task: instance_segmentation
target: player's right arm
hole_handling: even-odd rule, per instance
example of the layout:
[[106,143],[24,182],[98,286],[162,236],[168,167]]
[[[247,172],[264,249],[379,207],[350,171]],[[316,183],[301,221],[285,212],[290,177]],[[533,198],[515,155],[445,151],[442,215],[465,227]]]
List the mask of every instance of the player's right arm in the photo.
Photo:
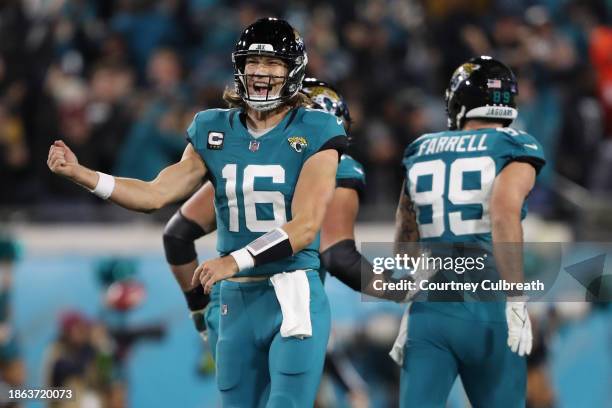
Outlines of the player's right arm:
[[214,204],[214,188],[211,182],[206,182],[201,188],[187,200],[166,224],[163,235],[164,249],[167,262],[182,290],[187,291],[193,287],[191,283],[192,275],[198,264],[194,241],[216,230],[216,216]]
[[497,177],[494,183],[491,195],[489,209],[496,262],[501,278],[509,282],[523,282],[523,269],[522,250],[523,234],[521,222],[521,212],[524,202],[535,183],[536,171],[532,165],[524,162],[512,162],[505,167]]
[[[186,197],[197,188],[206,173],[206,168],[202,160],[190,143],[186,148],[180,161],[162,170],[155,179],[149,182],[130,178],[114,178],[114,188],[109,189],[112,193],[108,198],[115,203],[127,209],[143,212],[151,212]],[[101,180],[101,174],[79,164],[76,156],[63,141],[55,141],[50,148],[47,164],[51,171],[68,179],[90,190],[94,190]]]
[[193,285],[192,280],[193,273],[198,266],[198,260],[194,241],[216,230],[216,222],[214,202],[214,188],[211,182],[206,182],[197,192],[188,199],[166,224],[163,235],[164,252],[170,268],[183,293],[190,311],[190,315],[197,331],[203,339],[207,340],[207,328],[205,323],[204,312],[210,301],[210,297],[204,293],[203,287],[199,284]]
[[[523,282],[523,263],[522,248],[523,236],[521,222],[521,210],[524,202],[535,183],[536,171],[532,164],[515,161],[507,165],[497,177],[494,183],[491,195],[489,209],[491,222],[494,256],[501,279],[511,282]],[[508,346],[521,356],[531,353],[532,343],[531,325],[522,293],[512,292],[508,294],[506,306],[506,316],[508,327]]]

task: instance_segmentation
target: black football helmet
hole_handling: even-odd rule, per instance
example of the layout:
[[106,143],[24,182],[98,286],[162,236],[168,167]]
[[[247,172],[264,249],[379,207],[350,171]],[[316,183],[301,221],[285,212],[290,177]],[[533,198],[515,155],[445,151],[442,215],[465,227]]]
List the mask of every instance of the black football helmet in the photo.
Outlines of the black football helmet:
[[315,109],[319,109],[334,115],[342,120],[347,131],[350,126],[351,120],[349,110],[347,105],[343,98],[337,90],[327,82],[319,80],[315,78],[305,78],[302,83],[302,92],[308,96],[313,101]]
[[[236,44],[232,57],[234,69],[235,90],[238,94],[251,108],[262,111],[271,110],[293,97],[301,88],[302,81],[305,75],[305,68],[308,60],[303,40],[300,35],[290,24],[283,20],[275,18],[261,18],[246,28]],[[288,66],[288,73],[278,95],[269,95],[269,89],[265,96],[249,95],[245,67],[247,57],[254,55],[268,56],[282,59]],[[268,84],[273,80],[272,76],[268,77]]]
[[516,108],[515,97],[518,93],[518,85],[514,74],[510,68],[501,62],[488,56],[480,56],[471,59],[457,68],[452,76],[445,95],[448,119],[448,126],[450,130],[458,130],[462,128],[466,120],[475,118],[484,119],[494,119],[500,122],[505,126],[509,126],[519,113]]

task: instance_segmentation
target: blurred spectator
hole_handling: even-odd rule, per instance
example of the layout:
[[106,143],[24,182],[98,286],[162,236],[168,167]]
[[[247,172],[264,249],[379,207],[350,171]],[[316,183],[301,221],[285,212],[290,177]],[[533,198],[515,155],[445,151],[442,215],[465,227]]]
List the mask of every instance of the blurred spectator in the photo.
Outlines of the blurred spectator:
[[163,45],[180,45],[182,38],[181,28],[185,26],[175,18],[178,14],[178,10],[182,2],[171,0],[156,1],[152,0],[124,0],[118,2],[118,9],[111,20],[110,25],[113,30],[123,35],[127,42],[130,53],[133,57],[138,72],[144,74],[146,65],[155,49]]
[[[151,180],[161,168],[178,159],[185,145],[183,134],[195,111],[219,106],[222,89],[233,84],[231,52],[240,29],[260,16],[272,15],[289,19],[304,36],[309,55],[308,73],[335,83],[348,100],[356,122],[351,130],[356,140],[352,153],[365,164],[370,182],[364,203],[371,205],[394,205],[401,176],[398,160],[407,143],[422,132],[444,125],[443,91],[455,66],[476,54],[492,54],[509,64],[520,77],[520,117],[515,125],[532,133],[543,143],[549,164],[541,178],[540,210],[556,204],[554,174],[558,172],[586,187],[601,190],[611,189],[598,175],[610,171],[612,160],[602,139],[612,133],[609,84],[611,7],[600,1],[418,0],[296,1],[283,4],[266,0],[232,2],[189,0],[122,0],[101,3],[87,0],[27,1],[8,0],[0,5],[0,153],[1,187],[14,193],[0,197],[2,204],[40,203],[42,208],[60,207],[68,210],[47,212],[46,217],[71,218],[100,203],[83,190],[50,175],[45,164],[50,142],[63,137],[87,166]],[[393,218],[385,211],[370,211],[378,217]]]
[[134,74],[127,66],[114,63],[101,63],[94,68],[89,83],[91,91],[90,99],[87,109],[87,118],[92,126],[92,142],[96,147],[98,158],[98,164],[100,171],[111,173],[114,164],[116,153],[120,150],[131,124],[130,105],[130,99],[134,86]]
[[151,86],[150,91],[146,96],[146,103],[139,118],[134,124],[125,143],[122,147],[116,165],[116,173],[122,176],[138,178],[145,180],[152,180],[161,170],[179,159],[186,145],[185,131],[197,110],[191,108],[188,104],[190,95],[184,82],[181,63],[177,54],[170,49],[159,49],[152,55],[148,68],[148,75]]
[[[67,311],[60,317],[59,326],[59,334],[57,340],[50,345],[46,353],[45,374],[45,386],[67,388],[73,390],[74,400],[53,401],[50,406],[55,407],[78,407],[87,404],[95,404],[95,406],[102,406],[103,400],[102,388],[104,384],[103,371],[97,366],[99,350],[95,347],[100,341],[99,337],[94,344],[93,329],[93,323],[78,311]],[[100,336],[99,330],[96,335]]]

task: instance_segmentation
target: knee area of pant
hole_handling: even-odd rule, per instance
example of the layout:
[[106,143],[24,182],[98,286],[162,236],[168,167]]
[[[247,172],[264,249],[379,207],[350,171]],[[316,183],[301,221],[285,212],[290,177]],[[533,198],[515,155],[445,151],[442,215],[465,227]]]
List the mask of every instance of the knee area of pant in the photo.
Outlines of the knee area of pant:
[[300,408],[292,396],[287,393],[283,393],[277,392],[278,393],[271,394],[266,405],[266,408]]

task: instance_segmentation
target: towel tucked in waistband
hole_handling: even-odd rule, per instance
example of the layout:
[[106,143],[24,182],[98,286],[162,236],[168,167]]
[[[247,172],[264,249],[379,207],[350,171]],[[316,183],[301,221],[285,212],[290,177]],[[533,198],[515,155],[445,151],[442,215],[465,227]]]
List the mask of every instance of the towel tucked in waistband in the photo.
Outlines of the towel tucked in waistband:
[[274,287],[275,293],[280,305],[283,318],[280,331],[282,337],[294,337],[303,338],[312,336],[312,327],[310,313],[310,288],[308,278],[305,270],[298,270],[291,272],[283,272],[273,275],[270,279]]

